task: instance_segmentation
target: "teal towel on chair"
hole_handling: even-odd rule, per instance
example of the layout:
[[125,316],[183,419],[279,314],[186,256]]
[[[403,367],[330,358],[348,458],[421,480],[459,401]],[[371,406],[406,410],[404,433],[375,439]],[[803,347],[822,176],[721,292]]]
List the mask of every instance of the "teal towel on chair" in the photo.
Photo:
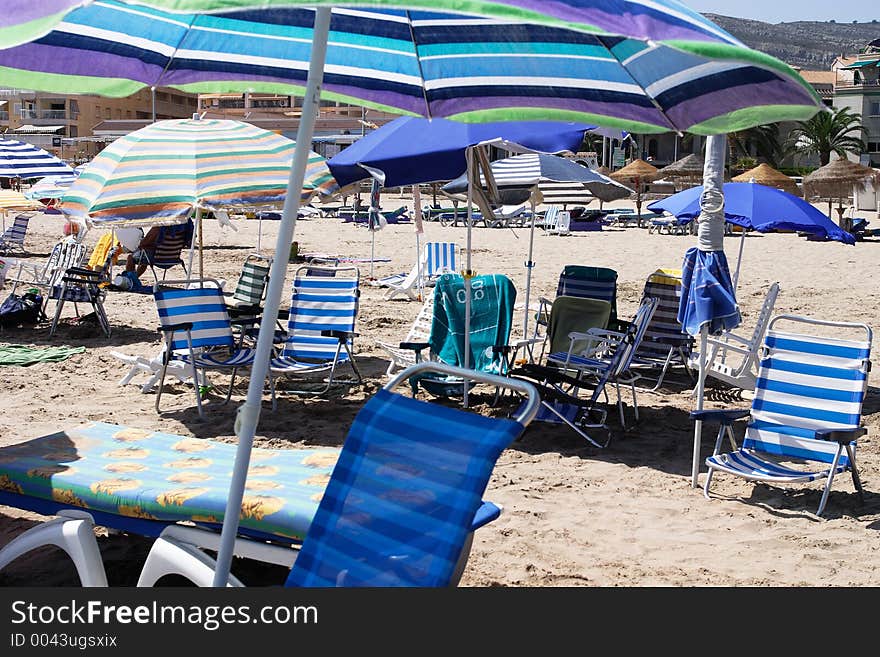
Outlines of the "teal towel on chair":
[[85,346],[71,347],[63,346],[39,348],[16,344],[0,345],[0,365],[9,365],[26,366],[41,362],[57,362],[65,360],[74,354],[85,352]]
[[[499,274],[490,274],[472,277],[469,366],[479,371],[491,373],[501,373],[502,356],[493,354],[492,346],[507,346],[511,330],[516,291],[511,279]],[[430,340],[431,351],[444,363],[459,366],[464,366],[465,306],[465,293],[464,278],[457,274],[443,274],[435,285],[434,312]]]

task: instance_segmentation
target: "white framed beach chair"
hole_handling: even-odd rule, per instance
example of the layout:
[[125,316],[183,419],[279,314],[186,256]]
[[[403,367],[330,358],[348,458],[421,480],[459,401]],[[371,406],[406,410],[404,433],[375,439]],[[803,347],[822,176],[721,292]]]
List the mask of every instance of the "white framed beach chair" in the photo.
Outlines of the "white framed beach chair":
[[14,293],[19,284],[23,284],[28,287],[35,286],[50,289],[55,285],[59,285],[64,274],[69,268],[83,266],[86,255],[86,245],[71,237],[66,237],[55,244],[47,260],[43,265],[18,260],[13,274],[7,277],[7,282],[13,282],[12,292]]
[[380,341],[376,341],[377,346],[387,352],[390,358],[390,362],[386,372],[387,376],[391,376],[399,369],[403,369],[416,363],[416,352],[410,347],[405,347],[400,345],[410,345],[414,343],[425,343],[429,341],[433,319],[434,295],[434,287],[427,289],[424,302],[405,338],[399,345],[394,345]]
[[[545,215],[544,225],[546,234],[551,235],[567,236],[571,234],[570,225],[571,217],[570,212],[561,210],[556,206],[552,206]],[[556,211],[551,213],[551,209]]]
[[[466,567],[475,531],[501,516],[502,508],[482,499],[498,458],[524,431],[535,415],[540,399],[533,385],[431,362],[409,368],[373,395],[357,415],[341,448],[254,448],[234,549],[235,555],[290,568],[285,586],[400,586],[435,587],[457,585]],[[19,534],[0,549],[0,570],[27,552],[49,545],[59,547],[71,557],[83,586],[108,586],[108,578],[94,529],[98,526],[155,539],[138,577],[137,586],[152,586],[167,575],[181,575],[198,586],[212,586],[216,563],[210,552],[218,549],[236,446],[223,442],[96,422],[0,448],[0,504],[54,517]],[[515,391],[526,399],[511,419],[491,417],[402,395],[394,390],[409,378],[431,372],[457,376]],[[239,587],[243,581],[232,575],[228,584]]]
[[[715,470],[754,481],[783,486],[820,480],[825,482],[816,515],[821,516],[825,508],[835,475],[850,471],[855,490],[862,497],[862,487],[856,466],[856,440],[868,432],[861,424],[862,410],[870,367],[872,331],[866,324],[826,321],[791,315],[779,315],[770,322],[761,355],[754,399],[749,410],[708,410],[691,412],[694,420],[719,420],[720,426],[713,453],[705,462],[709,469],[704,488],[707,499]],[[746,416],[748,421],[742,446],[737,449],[731,423]],[[775,327],[781,322],[800,324],[800,332],[784,331]],[[730,440],[731,452],[720,452],[724,437]],[[824,337],[829,330],[842,337]]]
[[370,283],[375,286],[384,286],[389,288],[384,297],[385,300],[391,300],[398,296],[404,296],[411,300],[418,300],[419,290],[433,284],[439,276],[445,273],[456,273],[458,265],[458,247],[456,243],[448,242],[427,242],[424,247],[419,260],[409,273],[405,275],[401,274],[389,276]]
[[[359,269],[354,266],[322,267],[315,265],[304,265],[296,269],[292,291],[287,328],[280,354],[270,360],[269,379],[273,410],[277,408],[275,380],[281,376],[293,376],[303,383],[306,376],[316,373],[328,373],[320,389],[294,389],[289,392],[302,395],[319,395],[329,391],[333,385],[358,385],[363,381],[353,356],[354,329],[359,306]],[[337,367],[348,363],[354,375],[354,379],[337,377]],[[319,268],[332,271],[318,273]]]
[[[705,375],[715,378],[734,387],[744,390],[754,390],[757,378],[757,366],[759,355],[779,291],[779,282],[774,282],[769,288],[756,321],[754,329],[750,337],[746,338],[729,331],[719,336],[709,336],[707,343],[708,354]],[[689,357],[690,369],[697,370],[699,366],[699,353],[692,353]]]

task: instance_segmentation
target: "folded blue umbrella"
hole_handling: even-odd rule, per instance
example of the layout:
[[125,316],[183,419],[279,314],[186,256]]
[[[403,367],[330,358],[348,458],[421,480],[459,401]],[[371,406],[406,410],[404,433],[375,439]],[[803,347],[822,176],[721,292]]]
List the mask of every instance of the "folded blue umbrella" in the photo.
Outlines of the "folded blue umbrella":
[[[854,236],[843,230],[821,211],[803,199],[778,189],[751,182],[732,182],[723,184],[725,221],[759,232],[788,231],[804,232],[822,239],[850,244],[855,244]],[[697,217],[700,213],[700,198],[703,186],[695,186],[649,204],[647,208],[658,213],[665,211],[680,219]]]
[[708,324],[708,332],[713,335],[717,335],[726,330],[731,330],[740,325],[741,317],[735,297],[726,256],[723,251],[702,251],[696,246],[690,248],[685,255],[682,270],[682,294],[677,317],[685,332],[693,336],[699,335],[702,327]]

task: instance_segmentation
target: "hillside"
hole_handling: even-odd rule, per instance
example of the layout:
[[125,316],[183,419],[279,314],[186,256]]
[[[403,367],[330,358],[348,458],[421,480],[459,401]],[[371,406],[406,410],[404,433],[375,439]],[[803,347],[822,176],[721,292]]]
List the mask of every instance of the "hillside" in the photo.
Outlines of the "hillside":
[[838,55],[858,53],[869,42],[880,37],[880,10],[878,10],[878,20],[870,23],[839,23],[804,21],[774,24],[713,14],[705,14],[708,18],[751,47],[774,56],[794,66],[815,70],[827,70]]

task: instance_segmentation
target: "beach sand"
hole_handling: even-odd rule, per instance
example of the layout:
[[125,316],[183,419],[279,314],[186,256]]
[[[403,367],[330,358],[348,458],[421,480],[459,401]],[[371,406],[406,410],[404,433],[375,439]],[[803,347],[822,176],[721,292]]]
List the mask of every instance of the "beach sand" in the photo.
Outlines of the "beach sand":
[[[568,428],[536,423],[501,455],[485,497],[505,507],[501,518],[478,531],[462,582],[464,586],[875,586],[878,580],[876,555],[880,547],[880,404],[874,373],[863,411],[869,434],[859,442],[859,467],[866,494],[860,505],[848,475],[837,478],[823,520],[813,516],[820,497],[820,484],[778,488],[717,475],[711,501],[690,484],[693,426],[687,415],[694,405],[689,378],[678,373],[658,393],[640,392],[641,422],[634,430],[622,432],[612,412],[613,442],[605,449],[594,448]],[[137,384],[116,385],[127,369],[111,351],[153,357],[161,348],[152,296],[110,291],[105,305],[114,329],[106,340],[95,325],[64,322],[53,339],[47,329],[3,331],[0,342],[40,345],[86,345],[86,351],[60,363],[0,368],[0,447],[94,420],[203,438],[234,441],[233,416],[247,389],[243,381],[227,406],[217,393],[198,420],[191,388],[172,384],[162,397],[163,415],[156,416],[153,394],[143,394]],[[809,242],[791,233],[747,236],[739,288],[744,334],[749,333],[769,285],[777,280],[782,288],[774,311],[880,326],[880,294],[874,277],[880,244],[867,242],[854,245]],[[367,382],[347,395],[326,400],[283,397],[275,413],[264,403],[256,443],[261,446],[297,448],[318,445],[340,446],[359,407],[385,380],[386,358],[374,341],[399,342],[422,304],[405,300],[383,301],[383,290],[363,282],[355,352]],[[633,316],[647,276],[660,267],[680,268],[685,250],[695,243],[695,237],[650,234],[639,228],[609,229],[557,237],[535,233],[533,297],[554,295],[560,270],[568,263],[609,267],[619,271],[618,300],[620,317]],[[473,232],[473,268],[478,272],[510,275],[523,302],[529,230],[476,228]],[[244,258],[255,249],[257,221],[235,221],[236,230],[205,224],[205,272],[234,288]],[[301,251],[369,258],[370,232],[328,217],[299,221],[295,233]],[[0,585],[70,585],[79,581],[63,553],[47,548],[22,557],[0,573]],[[376,262],[373,273],[377,277],[410,270],[417,253],[412,225],[391,225],[375,235]],[[131,584],[149,545],[146,540],[99,531],[111,584]],[[32,261],[42,263],[61,232],[61,218],[41,215],[32,220],[26,243]],[[40,520],[38,516],[0,505],[0,546]],[[749,400],[710,379],[707,407],[748,408]],[[465,230],[426,222],[423,240],[466,242]],[[252,576],[252,583],[282,582],[283,571],[236,562]],[[279,222],[265,221],[261,227],[264,253],[274,246]],[[703,434],[702,455],[710,453],[717,429],[707,426]],[[740,238],[727,238],[725,248],[733,267]],[[382,206],[391,209],[410,201],[388,194]],[[92,246],[102,232],[94,229],[85,239]],[[74,317],[72,304],[65,305],[64,319]],[[359,270],[365,280],[371,273],[367,262]],[[522,313],[517,313],[515,335],[522,329]],[[222,389],[226,376],[211,375]],[[296,266],[289,265],[287,290]]]

